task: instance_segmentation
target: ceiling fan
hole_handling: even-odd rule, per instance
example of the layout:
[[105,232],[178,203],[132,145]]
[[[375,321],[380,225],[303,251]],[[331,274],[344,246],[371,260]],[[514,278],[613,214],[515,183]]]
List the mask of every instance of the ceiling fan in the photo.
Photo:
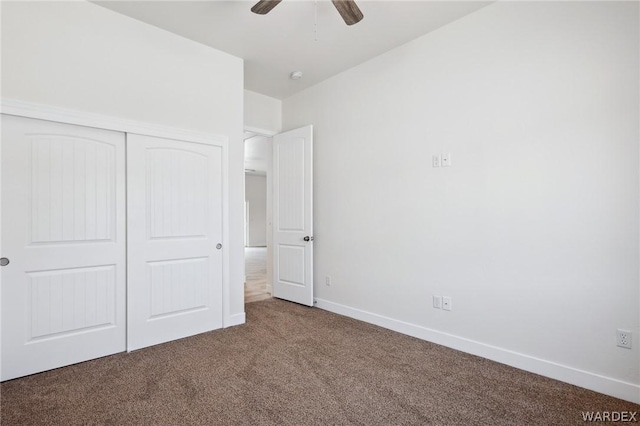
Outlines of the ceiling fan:
[[[364,16],[354,0],[332,0],[332,2],[347,25],[352,25],[358,23]],[[269,13],[273,8],[279,4],[282,0],[261,0],[251,8],[252,12],[263,15]]]

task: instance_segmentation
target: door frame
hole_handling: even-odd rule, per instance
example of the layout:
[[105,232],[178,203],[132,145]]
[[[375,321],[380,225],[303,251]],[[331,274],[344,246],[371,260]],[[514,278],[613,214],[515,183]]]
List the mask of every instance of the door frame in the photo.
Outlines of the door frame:
[[[250,209],[250,202],[245,200],[244,205],[244,248],[248,247],[248,245],[250,238],[250,229],[249,225],[250,217],[249,209]],[[245,281],[246,283],[246,278]]]
[[[274,199],[273,192],[273,137],[284,132],[270,130],[249,126],[244,126],[244,132],[253,133],[252,137],[257,136],[261,136],[269,139],[270,149],[267,159],[266,182],[267,198],[266,196],[267,220],[267,289],[273,294],[274,255],[273,252],[273,203]],[[244,173],[243,176],[243,199],[246,199],[244,193],[246,186],[244,182]],[[245,154],[244,149],[244,140],[251,138],[249,137],[243,139],[243,159]],[[245,279],[246,277],[246,260],[243,265],[245,269]],[[315,305],[315,297],[314,302]]]
[[[273,218],[273,183],[272,185],[273,169],[272,140],[274,136],[281,132],[257,128],[249,126],[245,126],[243,131],[255,134],[250,137],[259,136],[265,137],[269,140],[270,150],[270,154],[267,158],[266,183],[266,211],[267,219],[266,236],[267,258],[267,272],[266,285],[268,290],[272,293],[273,289],[273,228],[272,224]],[[246,184],[244,181],[245,172],[243,175],[243,199],[246,199]],[[243,140],[243,159],[245,154],[244,147],[245,149],[244,141],[249,137]],[[243,268],[244,266],[246,275],[246,259]]]
[[[230,273],[229,206],[229,140],[227,136],[204,132],[194,131],[104,115],[7,98],[1,98],[0,103],[0,113],[4,114],[97,128],[122,132],[126,134],[131,133],[212,145],[222,147],[222,243],[224,248],[222,256],[222,328],[239,324],[230,313]],[[0,198],[0,212],[2,211],[1,196]]]

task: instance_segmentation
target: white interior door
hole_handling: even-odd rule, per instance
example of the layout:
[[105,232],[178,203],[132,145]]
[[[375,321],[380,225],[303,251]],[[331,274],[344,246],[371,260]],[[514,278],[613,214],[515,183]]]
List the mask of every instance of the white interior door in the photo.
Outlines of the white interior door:
[[128,261],[128,349],[132,350],[208,331],[222,327],[222,147],[147,136],[127,134]]
[[308,306],[313,306],[313,189],[312,155],[313,151],[312,138],[312,125],[273,136],[273,204],[274,208],[273,223],[273,255],[274,261],[273,296]]
[[2,115],[2,222],[1,253],[10,263],[2,268],[2,352],[1,379],[6,380],[123,351],[126,345],[125,310],[125,135],[121,133],[53,122]]

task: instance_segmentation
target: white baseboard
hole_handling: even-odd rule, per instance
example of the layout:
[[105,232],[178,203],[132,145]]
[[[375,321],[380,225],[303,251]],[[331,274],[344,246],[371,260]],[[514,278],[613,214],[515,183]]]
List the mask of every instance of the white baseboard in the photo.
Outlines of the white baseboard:
[[224,327],[225,328],[243,324],[246,322],[246,316],[244,312],[232,315],[230,315],[224,322],[223,328]]
[[404,334],[485,358],[517,368],[584,388],[625,400],[640,404],[640,386],[552,362],[483,343],[386,317],[358,309],[321,299],[316,299],[316,307],[335,313],[376,325]]

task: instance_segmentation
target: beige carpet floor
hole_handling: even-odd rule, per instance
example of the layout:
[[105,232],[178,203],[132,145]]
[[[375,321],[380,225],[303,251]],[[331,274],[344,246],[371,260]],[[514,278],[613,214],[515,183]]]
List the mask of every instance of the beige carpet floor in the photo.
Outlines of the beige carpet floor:
[[126,354],[120,354],[3,383],[1,389],[1,425],[232,425],[429,425],[560,425],[583,424],[582,411],[640,411],[639,406],[340,316],[315,308],[309,308],[275,299],[246,304],[247,324],[203,334]]

